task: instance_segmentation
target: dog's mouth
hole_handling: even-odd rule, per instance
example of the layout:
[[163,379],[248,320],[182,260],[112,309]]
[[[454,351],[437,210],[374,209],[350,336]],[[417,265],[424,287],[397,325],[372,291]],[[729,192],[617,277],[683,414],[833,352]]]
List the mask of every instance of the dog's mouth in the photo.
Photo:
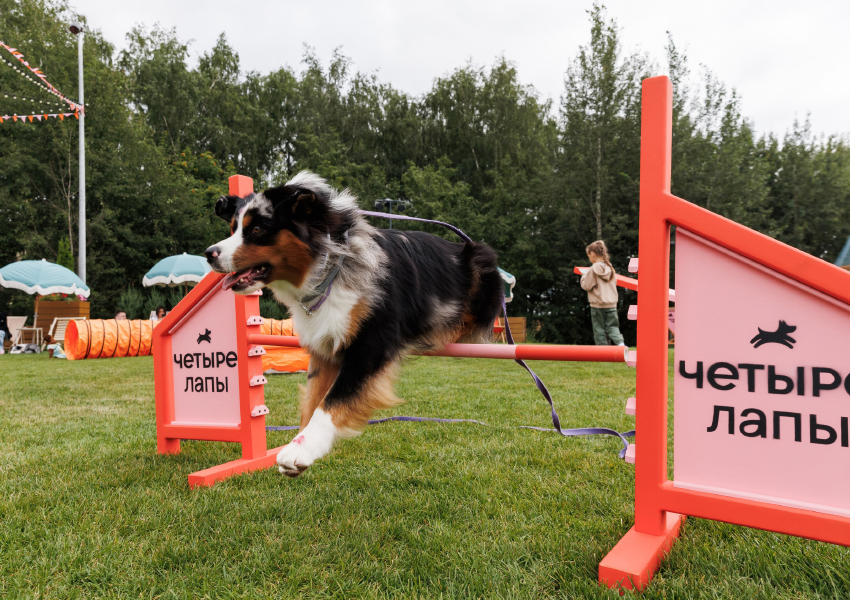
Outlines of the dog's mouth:
[[268,275],[271,269],[270,265],[265,264],[256,266],[243,270],[230,273],[225,277],[222,283],[222,287],[226,290],[232,289],[237,292],[248,288],[257,283],[265,283],[264,280]]

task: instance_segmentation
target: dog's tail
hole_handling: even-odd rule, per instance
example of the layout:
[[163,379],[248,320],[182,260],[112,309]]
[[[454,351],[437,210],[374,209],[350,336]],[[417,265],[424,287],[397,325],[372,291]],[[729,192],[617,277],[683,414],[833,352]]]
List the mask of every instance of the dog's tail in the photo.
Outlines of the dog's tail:
[[497,267],[498,259],[496,252],[486,244],[466,242],[461,255],[461,261],[466,265],[469,276],[469,293],[467,309],[472,321],[467,334],[457,341],[472,343],[486,343],[492,341],[494,321],[501,312],[503,288],[502,280]]

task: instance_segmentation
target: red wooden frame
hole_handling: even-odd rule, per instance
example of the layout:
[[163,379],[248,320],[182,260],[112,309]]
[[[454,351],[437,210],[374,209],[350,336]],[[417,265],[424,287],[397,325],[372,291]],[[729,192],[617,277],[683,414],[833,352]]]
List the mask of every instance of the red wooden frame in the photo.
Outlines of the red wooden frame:
[[[240,424],[232,427],[173,424],[175,417],[175,403],[173,387],[174,365],[172,358],[172,334],[182,326],[184,319],[217,291],[224,275],[211,272],[158,324],[153,333],[153,342],[158,452],[166,454],[180,453],[180,439],[234,442],[242,444],[242,458],[189,475],[188,480],[191,487],[208,486],[233,474],[274,466],[279,448],[267,450],[265,415],[251,416],[254,409],[264,405],[263,385],[248,385],[251,378],[262,374],[262,356],[249,356],[248,335],[261,331],[259,325],[237,326],[237,376],[239,384]],[[260,316],[258,296],[242,296],[233,294],[236,323],[247,323],[250,316]],[[244,196],[254,191],[251,178],[238,175],[230,178],[230,194]]]
[[635,524],[600,564],[599,580],[608,586],[641,589],[646,586],[677,534],[684,514],[844,545],[850,545],[850,519],[836,516],[760,502],[677,488],[668,479],[668,366],[667,321],[671,225],[676,225],[842,302],[850,305],[850,276],[839,268],[670,194],[672,142],[672,85],[667,77],[655,77],[643,81],[641,141],[639,252],[641,263],[638,303],[638,345],[636,401],[636,426],[639,444],[635,444]]
[[[189,475],[189,486],[207,486],[234,474],[273,466],[280,448],[266,449],[264,390],[262,385],[249,385],[252,379],[262,375],[262,357],[248,351],[263,346],[300,346],[299,338],[290,336],[260,335],[259,325],[247,325],[249,317],[259,316],[259,302],[256,296],[232,295],[236,314],[240,425],[234,426],[191,425],[175,423],[174,366],[172,355],[172,336],[198,307],[218,292],[223,275],[211,272],[157,325],[153,335],[158,452],[163,453],[179,453],[181,439],[234,442],[242,444],[242,458]],[[449,344],[441,351],[432,355],[507,359],[609,362],[627,362],[633,365],[627,348],[613,346],[515,345]],[[237,175],[230,178],[230,193],[242,197],[254,191],[251,178]]]

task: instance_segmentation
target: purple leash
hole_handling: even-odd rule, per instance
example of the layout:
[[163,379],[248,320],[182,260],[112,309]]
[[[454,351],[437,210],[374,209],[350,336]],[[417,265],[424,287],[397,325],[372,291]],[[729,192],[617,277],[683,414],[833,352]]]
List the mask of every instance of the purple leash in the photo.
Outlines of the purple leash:
[[359,213],[366,216],[380,217],[398,220],[408,220],[428,223],[440,225],[454,232],[466,242],[470,243],[474,243],[473,240],[457,227],[445,222],[414,217],[397,214],[391,214],[364,210],[360,210]]
[[[435,418],[406,416],[394,416],[375,420],[368,421],[369,426],[390,421],[420,422],[456,423],[471,423],[484,426],[488,426],[487,424],[476,420],[458,419]],[[265,430],[272,431],[298,430],[301,426],[267,426]]]
[[[530,426],[520,426],[520,428],[551,432],[555,431],[561,435],[567,437],[590,435],[606,435],[619,437],[623,444],[623,448],[619,453],[619,458],[624,458],[629,445],[628,438],[635,436],[634,430],[621,433],[615,430],[607,428],[584,428],[562,429],[551,395],[543,382],[523,360],[515,359],[516,363],[523,367],[532,377],[538,389],[550,405],[552,421],[555,429]],[[359,210],[361,215],[401,220],[409,220],[440,225],[454,232],[467,243],[474,243],[472,239],[461,230],[451,224],[439,221],[401,215]],[[448,419],[404,416],[399,416],[369,421],[369,425],[392,421],[432,422],[455,423],[464,422],[487,425],[478,421],[461,419]],[[505,298],[503,293],[502,300],[502,305],[507,343],[515,345],[508,322]],[[266,426],[267,431],[298,430],[299,426]],[[311,307],[311,311],[317,309],[321,302],[317,306]]]

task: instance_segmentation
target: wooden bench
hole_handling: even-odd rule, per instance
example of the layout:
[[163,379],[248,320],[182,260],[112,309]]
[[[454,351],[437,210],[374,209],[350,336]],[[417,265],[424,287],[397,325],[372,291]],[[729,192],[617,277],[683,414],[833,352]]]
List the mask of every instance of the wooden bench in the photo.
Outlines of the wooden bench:
[[524,343],[527,341],[526,324],[526,317],[508,317],[508,322],[514,341],[518,343]]

